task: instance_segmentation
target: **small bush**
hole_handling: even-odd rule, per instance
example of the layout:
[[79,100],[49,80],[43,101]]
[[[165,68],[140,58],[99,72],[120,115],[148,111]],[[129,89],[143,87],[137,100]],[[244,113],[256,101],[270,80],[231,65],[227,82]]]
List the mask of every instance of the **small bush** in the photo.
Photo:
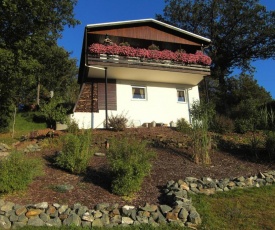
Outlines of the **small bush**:
[[144,177],[148,175],[150,171],[151,167],[150,161],[155,155],[155,153],[146,147],[146,142],[137,140],[133,138],[128,137],[124,137],[124,138],[117,140],[114,139],[110,141],[110,147],[108,151],[108,160],[110,164],[111,171],[113,175],[112,184],[112,192],[118,195],[129,196],[136,192],[140,190]]
[[27,157],[26,155],[20,152],[16,151],[11,153],[8,157],[0,161],[0,193],[7,193],[19,190],[23,190],[27,188],[27,186],[31,183],[34,178],[43,174],[43,165],[40,160]]
[[233,132],[235,127],[234,126],[234,122],[229,118],[225,116],[221,115],[215,115],[213,120],[210,123],[210,130],[214,132],[222,134],[229,133]]
[[275,133],[274,131],[272,132],[268,132],[266,139],[265,146],[266,149],[268,153],[270,159],[275,157]]
[[68,125],[68,129],[67,130],[69,133],[76,134],[79,132],[79,128],[77,123],[73,120],[74,121],[70,121]]
[[92,156],[92,152],[90,148],[90,142],[91,136],[90,132],[84,132],[84,133],[76,135],[70,133],[63,137],[63,145],[62,150],[55,158],[55,163],[56,165],[73,173],[77,174],[85,172],[90,160],[91,156]]
[[189,123],[183,118],[179,119],[178,119],[176,123],[176,130],[185,134],[188,134],[191,130],[192,129]]
[[247,131],[252,131],[254,128],[253,122],[249,119],[239,119],[235,120],[235,130],[238,134],[239,133],[243,134],[249,132]]
[[114,115],[112,114],[108,119],[108,127],[111,128],[116,131],[122,131],[127,127],[128,117],[127,119],[126,115],[122,114]]

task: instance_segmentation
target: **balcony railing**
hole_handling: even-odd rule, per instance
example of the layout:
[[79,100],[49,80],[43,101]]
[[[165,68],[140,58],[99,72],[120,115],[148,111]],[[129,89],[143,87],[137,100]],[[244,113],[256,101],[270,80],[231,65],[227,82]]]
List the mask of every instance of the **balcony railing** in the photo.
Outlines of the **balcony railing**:
[[156,59],[140,57],[134,57],[124,56],[109,54],[90,54],[92,53],[88,54],[88,63],[91,64],[100,64],[104,63],[109,65],[118,66],[123,66],[143,68],[150,68],[150,67],[154,68],[185,69],[201,71],[208,72],[210,71],[210,66],[206,65],[197,64],[191,63],[185,63],[181,61],[160,59]]

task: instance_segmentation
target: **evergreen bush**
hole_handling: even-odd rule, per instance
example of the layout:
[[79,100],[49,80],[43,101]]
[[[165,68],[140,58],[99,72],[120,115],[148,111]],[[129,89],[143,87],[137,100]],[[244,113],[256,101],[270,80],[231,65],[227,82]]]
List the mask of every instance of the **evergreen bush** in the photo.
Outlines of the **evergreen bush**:
[[150,160],[155,156],[154,152],[147,148],[147,143],[143,141],[136,140],[135,138],[128,137],[124,137],[120,139],[112,139],[110,142],[110,147],[108,151],[108,159],[113,177],[111,186],[112,188],[112,192],[118,195],[129,196],[136,192],[140,190],[144,177],[148,175],[151,168],[151,164]]
[[255,130],[254,129],[254,125],[251,119],[236,119],[235,122],[235,130],[238,134],[239,133],[243,134],[248,132],[249,131]]
[[43,174],[43,166],[42,161],[29,157],[23,153],[16,151],[12,151],[8,157],[0,161],[0,193],[7,193],[15,191],[22,190],[26,189],[28,185],[32,182],[34,178]]
[[222,115],[216,114],[218,115],[215,115],[213,120],[210,123],[210,130],[214,132],[222,134],[229,133],[233,132],[235,127],[234,124],[233,120],[223,115]]
[[179,119],[178,119],[176,123],[176,130],[185,134],[186,134],[190,133],[191,129],[191,125],[183,118]]
[[63,137],[63,144],[62,151],[57,154],[55,158],[55,163],[56,165],[73,173],[78,174],[85,172],[93,153],[91,149],[90,148],[91,134],[92,133],[84,131],[86,132],[79,134],[74,134],[70,133]]

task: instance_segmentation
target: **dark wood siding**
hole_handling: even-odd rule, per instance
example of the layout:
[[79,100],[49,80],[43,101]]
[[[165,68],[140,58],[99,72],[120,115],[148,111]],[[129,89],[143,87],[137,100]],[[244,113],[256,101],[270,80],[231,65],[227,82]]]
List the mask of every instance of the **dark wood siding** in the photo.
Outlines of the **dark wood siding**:
[[[79,98],[75,107],[75,112],[99,112],[99,110],[105,110],[105,80],[103,79],[94,79],[92,80],[94,81],[85,83],[82,85]],[[116,88],[116,81],[114,80],[108,80],[107,88],[108,102],[108,110],[117,110]]]
[[77,112],[91,112],[92,110],[92,84],[86,83],[82,85],[81,88],[78,100],[75,107],[74,111]]
[[173,30],[174,34],[168,33],[152,27],[146,26],[139,26],[135,27],[127,28],[103,29],[99,31],[91,31],[87,33],[90,34],[99,34],[103,35],[107,34],[111,36],[115,36],[132,38],[149,40],[176,43],[191,45],[201,46],[201,43],[198,41],[194,41],[197,39],[192,38],[192,40],[186,35],[181,34],[179,35],[181,36],[177,35]]

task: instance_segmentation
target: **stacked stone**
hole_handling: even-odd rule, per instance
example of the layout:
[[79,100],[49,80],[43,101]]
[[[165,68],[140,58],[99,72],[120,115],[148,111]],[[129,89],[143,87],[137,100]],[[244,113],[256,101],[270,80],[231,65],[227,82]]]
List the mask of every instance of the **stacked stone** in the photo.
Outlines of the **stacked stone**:
[[174,181],[169,181],[166,186],[165,192],[167,196],[168,202],[175,202],[175,201],[187,199],[187,193],[199,194],[202,193],[208,195],[216,193],[214,192],[219,192],[228,191],[234,189],[252,187],[258,187],[262,186],[271,185],[275,183],[275,171],[266,171],[268,172],[261,173],[261,172],[257,175],[246,177],[241,176],[234,178],[227,178],[219,180],[208,177],[204,177],[200,179],[193,177],[188,177],[184,180],[180,180],[176,182]]
[[63,225],[68,226],[72,225],[86,227],[100,227],[104,226],[109,227],[120,225],[129,226],[127,225],[149,224],[155,226],[172,222],[176,223],[182,226],[186,225],[193,226],[200,223],[197,217],[198,213],[195,214],[194,208],[188,204],[179,204],[175,207],[171,207],[167,205],[159,205],[161,206],[146,204],[145,206],[137,208],[133,206],[126,205],[121,208],[119,208],[118,204],[111,205],[107,203],[98,204],[94,209],[90,209],[87,207],[80,204],[74,204],[72,208],[67,205],[54,204],[50,205],[46,202],[39,203],[39,204],[23,206],[15,204],[11,202],[5,202],[4,200],[0,200],[0,229],[6,229],[22,227],[27,225],[34,226],[53,226],[58,227]]
[[24,150],[25,153],[34,152],[41,151],[41,147],[36,143],[35,144],[31,144],[27,146]]
[[11,202],[6,202],[0,199],[0,229],[6,229],[22,227],[27,225],[34,226],[68,226],[72,225],[86,227],[100,227],[104,226],[109,227],[120,225],[124,226],[142,224],[149,224],[155,226],[172,222],[183,226],[187,226],[193,228],[202,223],[199,214],[188,197],[188,193],[192,193],[196,194],[203,193],[208,195],[220,191],[227,191],[238,188],[253,187],[258,187],[266,185],[271,185],[275,183],[275,171],[269,171],[253,176],[247,177],[227,178],[220,180],[212,179],[208,177],[204,177],[200,179],[193,177],[188,177],[184,180],[172,181],[168,181],[164,191],[167,204],[163,205],[152,205],[148,204],[138,208],[126,205],[120,208],[118,204],[114,204],[104,203],[96,205],[94,209],[90,209],[86,206],[79,204],[74,204],[71,208],[67,205],[51,204],[44,202],[33,205],[24,206],[15,204]]
[[0,144],[0,157],[4,157],[8,155],[11,149],[7,144],[1,143]]

